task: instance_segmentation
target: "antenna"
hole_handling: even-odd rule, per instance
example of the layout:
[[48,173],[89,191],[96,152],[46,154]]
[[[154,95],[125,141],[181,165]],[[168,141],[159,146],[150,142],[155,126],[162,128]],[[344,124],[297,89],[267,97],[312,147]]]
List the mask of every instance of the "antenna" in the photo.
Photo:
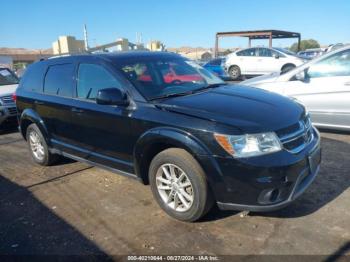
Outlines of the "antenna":
[[86,24],[84,24],[84,39],[85,47],[85,51],[88,51],[89,49],[88,40],[88,36],[87,31]]

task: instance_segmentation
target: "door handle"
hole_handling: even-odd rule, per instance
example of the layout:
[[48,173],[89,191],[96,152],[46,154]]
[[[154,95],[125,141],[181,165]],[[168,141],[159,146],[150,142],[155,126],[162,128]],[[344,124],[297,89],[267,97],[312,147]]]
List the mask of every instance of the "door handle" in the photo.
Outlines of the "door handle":
[[77,113],[83,113],[84,111],[84,110],[76,108],[73,107],[71,110],[72,112]]
[[34,104],[39,105],[44,105],[44,102],[36,100],[35,99]]
[[346,86],[350,86],[350,82],[345,82],[344,85]]

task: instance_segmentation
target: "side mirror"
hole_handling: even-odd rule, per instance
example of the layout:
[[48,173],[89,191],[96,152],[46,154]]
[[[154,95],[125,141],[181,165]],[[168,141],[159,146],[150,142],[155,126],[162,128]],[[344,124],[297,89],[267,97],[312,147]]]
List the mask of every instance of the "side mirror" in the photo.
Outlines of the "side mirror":
[[105,88],[107,89],[102,89],[98,91],[96,99],[96,103],[102,105],[109,105],[124,106],[128,106],[130,102],[126,93],[117,88]]
[[275,59],[279,59],[280,57],[280,55],[278,54],[276,54],[274,55]]
[[305,82],[306,80],[306,70],[303,70],[299,72],[295,75],[295,79],[299,81]]

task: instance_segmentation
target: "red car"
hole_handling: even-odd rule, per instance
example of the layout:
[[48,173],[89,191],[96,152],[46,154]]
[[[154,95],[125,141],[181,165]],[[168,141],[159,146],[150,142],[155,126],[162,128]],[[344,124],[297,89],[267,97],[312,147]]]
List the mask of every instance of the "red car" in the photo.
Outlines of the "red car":
[[[165,83],[169,83],[184,82],[197,82],[204,81],[204,79],[197,74],[199,73],[192,74],[188,74],[188,72],[183,71],[179,67],[169,64],[168,67],[164,68],[162,71],[163,75],[163,79]],[[151,82],[152,80],[151,76],[148,74],[147,69],[143,72],[143,74],[138,77],[138,81]]]

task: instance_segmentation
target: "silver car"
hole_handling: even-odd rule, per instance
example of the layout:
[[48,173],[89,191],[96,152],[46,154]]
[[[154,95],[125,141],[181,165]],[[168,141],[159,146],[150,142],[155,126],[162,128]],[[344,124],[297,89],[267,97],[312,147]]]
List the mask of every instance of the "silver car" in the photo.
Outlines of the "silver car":
[[279,93],[283,95],[292,97],[296,99],[306,106],[311,116],[313,123],[318,127],[342,130],[350,130],[350,45],[337,50],[333,51],[315,59],[284,74],[276,73],[250,79],[242,82],[242,84],[252,86]]

